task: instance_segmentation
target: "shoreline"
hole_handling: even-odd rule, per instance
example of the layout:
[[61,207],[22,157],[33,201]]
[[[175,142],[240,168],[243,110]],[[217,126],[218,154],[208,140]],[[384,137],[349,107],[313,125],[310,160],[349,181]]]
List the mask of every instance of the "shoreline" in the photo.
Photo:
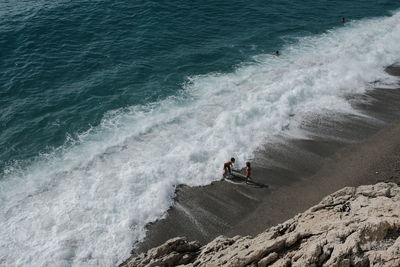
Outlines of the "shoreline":
[[[149,225],[146,237],[133,251],[134,255],[155,247],[176,236],[185,236],[190,240],[197,240],[204,244],[221,234],[231,237],[237,235],[255,235],[269,227],[282,222],[318,203],[325,196],[345,186],[355,186],[383,181],[400,182],[400,122],[394,123],[400,114],[400,89],[375,89],[349,102],[373,118],[379,119],[379,122],[368,119],[344,115],[338,118],[320,117],[301,126],[310,133],[310,138],[286,140],[273,145],[266,145],[265,151],[257,151],[252,162],[254,180],[269,187],[256,187],[230,184],[223,181],[218,181],[206,186],[197,187],[179,186],[176,191],[175,205],[169,209],[165,218]],[[391,74],[400,74],[400,68],[392,67],[387,71]]]
[[206,245],[202,246],[196,241],[189,241],[183,237],[177,237],[169,240],[163,244],[126,261],[121,267],[170,266],[223,266],[230,267],[253,266],[291,266],[295,267],[312,266],[380,266],[384,267],[400,266],[400,256],[398,252],[400,248],[400,201],[400,188],[398,184],[381,182],[373,185],[365,185],[357,187],[346,187],[327,196],[316,205],[286,221],[273,227],[265,229],[254,237],[237,235],[231,238],[223,236],[217,237]]

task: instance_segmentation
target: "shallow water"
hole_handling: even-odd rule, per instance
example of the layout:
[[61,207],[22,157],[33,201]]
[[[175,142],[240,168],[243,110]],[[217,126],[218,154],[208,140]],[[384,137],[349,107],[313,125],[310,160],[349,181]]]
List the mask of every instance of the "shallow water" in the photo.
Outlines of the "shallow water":
[[[11,265],[102,265],[107,266],[118,263],[128,255],[134,242],[144,238],[144,225],[161,217],[172,203],[175,186],[179,184],[197,185],[206,184],[219,178],[221,162],[233,155],[238,159],[239,165],[252,158],[254,150],[276,135],[302,136],[306,134],[298,126],[315,115],[328,112],[360,115],[346,99],[349,94],[361,94],[377,86],[392,87],[399,80],[384,73],[384,67],[399,60],[400,18],[397,1],[328,1],[319,3],[299,1],[262,3],[238,1],[190,3],[124,2],[91,1],[75,4],[68,1],[27,1],[23,4],[7,3],[0,4],[0,102],[0,238],[0,262]],[[339,19],[343,16],[353,20],[343,25]],[[275,57],[270,54],[278,48],[283,56]]]

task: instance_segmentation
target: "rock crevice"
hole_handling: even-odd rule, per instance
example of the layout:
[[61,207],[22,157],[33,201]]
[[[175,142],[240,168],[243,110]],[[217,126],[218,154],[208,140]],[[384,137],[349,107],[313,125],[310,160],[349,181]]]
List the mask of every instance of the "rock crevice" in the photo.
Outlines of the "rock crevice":
[[242,237],[238,236],[231,238],[220,236],[203,247],[197,242],[190,242],[181,237],[172,239],[160,246],[127,260],[122,266],[231,266],[291,266],[295,267],[312,266],[400,266],[400,187],[394,183],[380,183],[373,185],[354,187],[346,187],[326,197],[318,204],[306,211],[283,223],[269,229],[253,238],[249,236]]

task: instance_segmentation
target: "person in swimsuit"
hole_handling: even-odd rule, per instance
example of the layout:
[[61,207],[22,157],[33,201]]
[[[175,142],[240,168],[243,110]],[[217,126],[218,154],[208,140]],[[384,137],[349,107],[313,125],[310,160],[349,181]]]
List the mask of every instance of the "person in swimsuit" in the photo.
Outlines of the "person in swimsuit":
[[224,164],[223,171],[224,169],[223,177],[225,178],[229,176],[230,174],[231,176],[231,167],[235,162],[235,158],[231,158],[231,160],[225,163]]
[[245,175],[246,184],[249,180],[253,180],[251,178],[251,166],[250,162],[246,162],[246,177]]

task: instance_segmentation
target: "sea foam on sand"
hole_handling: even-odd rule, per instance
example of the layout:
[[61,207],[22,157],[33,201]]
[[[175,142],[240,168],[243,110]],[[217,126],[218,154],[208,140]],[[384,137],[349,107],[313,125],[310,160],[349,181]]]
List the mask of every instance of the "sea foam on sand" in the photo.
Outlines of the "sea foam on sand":
[[27,166],[8,166],[0,182],[0,263],[5,265],[40,266],[112,266],[128,257],[133,244],[145,237],[145,225],[162,217],[173,202],[175,186],[179,184],[204,185],[220,178],[221,163],[233,155],[238,159],[239,164],[252,157],[252,153],[269,138],[277,134],[303,135],[296,127],[300,122],[317,113],[357,113],[343,97],[349,94],[363,93],[378,83],[389,87],[397,83],[397,79],[384,73],[384,67],[399,60],[400,50],[400,11],[391,16],[354,22],[320,35],[302,38],[297,44],[286,46],[282,51],[282,56],[260,55],[254,58],[255,63],[237,68],[233,73],[219,73],[190,77],[179,95],[145,106],[134,106],[109,112],[104,117],[100,125],[70,140],[49,154],[39,156]]

